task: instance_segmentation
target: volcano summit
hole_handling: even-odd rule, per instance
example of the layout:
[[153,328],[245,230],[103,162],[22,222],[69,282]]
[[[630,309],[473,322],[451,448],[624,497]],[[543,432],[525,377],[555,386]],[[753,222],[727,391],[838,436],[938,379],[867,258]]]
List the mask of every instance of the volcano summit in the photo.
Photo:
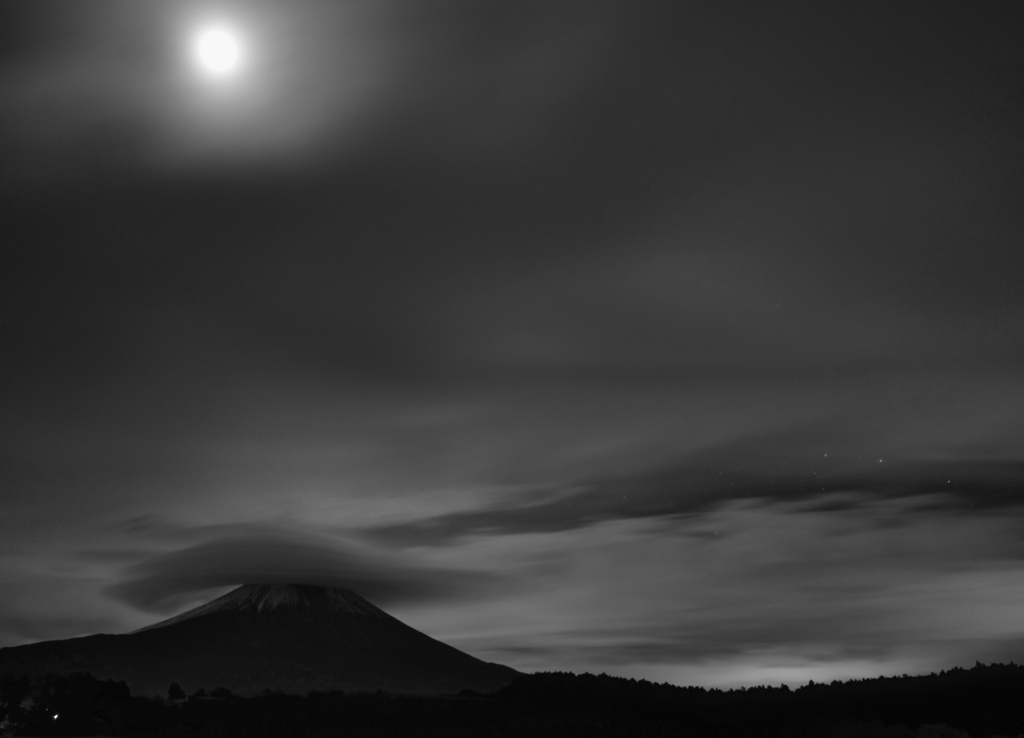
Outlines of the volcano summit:
[[124,679],[135,694],[165,694],[170,682],[178,682],[187,692],[223,686],[238,694],[249,695],[269,689],[301,694],[314,690],[377,691],[419,694],[453,693],[466,688],[489,692],[512,681],[519,673],[509,667],[482,661],[436,640],[400,622],[350,590],[301,585],[244,585],[202,606],[128,634],[98,635],[0,649],[0,673],[88,672],[99,678]]

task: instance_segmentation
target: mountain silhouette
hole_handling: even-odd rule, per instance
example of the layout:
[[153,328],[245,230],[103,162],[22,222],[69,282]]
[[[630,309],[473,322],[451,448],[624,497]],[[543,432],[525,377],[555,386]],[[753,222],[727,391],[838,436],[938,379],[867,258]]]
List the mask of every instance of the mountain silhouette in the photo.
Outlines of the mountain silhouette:
[[240,695],[253,695],[268,689],[300,694],[314,690],[377,691],[416,694],[451,693],[466,689],[489,692],[511,682],[520,673],[508,667],[478,659],[409,627],[350,590],[304,585],[249,585],[244,585],[215,600],[164,621],[127,634],[90,636],[0,649],[0,673],[68,673],[84,670],[99,678],[125,680],[135,694],[166,695],[169,684],[176,681],[188,692],[222,686]]

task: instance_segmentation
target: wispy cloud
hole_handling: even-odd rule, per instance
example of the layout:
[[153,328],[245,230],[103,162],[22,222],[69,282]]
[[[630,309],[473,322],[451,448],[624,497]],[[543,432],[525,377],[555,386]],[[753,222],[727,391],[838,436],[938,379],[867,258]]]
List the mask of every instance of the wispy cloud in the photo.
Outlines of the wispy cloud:
[[567,532],[508,533],[503,537],[476,535],[451,544],[454,550],[437,558],[470,556],[478,562],[501,561],[508,570],[529,574],[536,587],[527,604],[507,597],[474,610],[479,635],[464,618],[446,625],[427,608],[412,612],[415,618],[467,647],[527,669],[566,667],[637,675],[655,672],[700,684],[702,669],[724,683],[751,683],[750,674],[787,673],[786,680],[820,678],[822,673],[847,674],[921,672],[964,657],[989,643],[1008,643],[1021,634],[1017,618],[1024,614],[1024,552],[1015,533],[1024,518],[1024,505],[964,514],[931,494],[888,500],[869,493],[851,493],[857,504],[839,507],[815,506],[800,500],[732,500],[688,518],[640,518],[596,523]]
[[682,463],[629,476],[579,480],[523,499],[492,500],[476,508],[368,528],[363,532],[370,538],[404,546],[445,545],[463,537],[568,531],[608,521],[655,518],[684,520],[710,514],[737,501],[772,503],[800,503],[802,511],[848,511],[879,501],[913,500],[916,506],[955,513],[1019,507],[1024,501],[1024,461],[955,459],[928,461],[858,455],[820,433],[821,428],[809,428],[796,432],[741,439],[696,453]]

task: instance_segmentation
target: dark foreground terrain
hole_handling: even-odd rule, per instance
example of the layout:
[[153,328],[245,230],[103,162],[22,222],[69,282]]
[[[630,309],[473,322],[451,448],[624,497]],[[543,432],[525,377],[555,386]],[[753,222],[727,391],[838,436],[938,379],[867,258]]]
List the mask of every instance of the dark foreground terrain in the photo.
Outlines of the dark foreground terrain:
[[947,671],[929,676],[884,678],[790,688],[757,688],[729,691],[684,688],[606,676],[541,673],[520,677],[508,686],[484,696],[471,691],[443,697],[331,692],[299,696],[271,692],[244,699],[221,689],[184,696],[175,684],[164,698],[132,696],[124,682],[101,681],[86,674],[4,677],[0,681],[0,734],[71,736],[385,736],[397,738],[420,736],[587,736],[702,737],[948,738],[1024,735],[1024,667],[999,664]]
[[255,696],[268,689],[297,694],[325,691],[434,695],[470,689],[488,693],[510,683],[520,673],[503,665],[485,662],[411,628],[350,590],[314,586],[246,584],[209,603],[132,633],[111,635],[105,634],[37,643],[0,649],[0,674],[32,675],[88,673],[100,679],[124,680],[134,695],[165,696],[170,682],[178,682],[189,693],[223,687],[238,695]]

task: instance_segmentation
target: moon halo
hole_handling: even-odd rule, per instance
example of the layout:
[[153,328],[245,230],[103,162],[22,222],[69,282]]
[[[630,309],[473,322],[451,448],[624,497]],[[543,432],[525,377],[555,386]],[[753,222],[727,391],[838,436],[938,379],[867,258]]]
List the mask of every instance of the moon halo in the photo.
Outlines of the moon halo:
[[196,34],[194,46],[195,57],[201,69],[209,75],[216,77],[230,76],[238,71],[241,65],[242,57],[241,44],[237,34],[224,27],[208,27],[201,30]]

